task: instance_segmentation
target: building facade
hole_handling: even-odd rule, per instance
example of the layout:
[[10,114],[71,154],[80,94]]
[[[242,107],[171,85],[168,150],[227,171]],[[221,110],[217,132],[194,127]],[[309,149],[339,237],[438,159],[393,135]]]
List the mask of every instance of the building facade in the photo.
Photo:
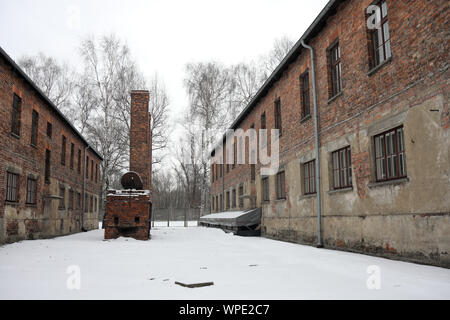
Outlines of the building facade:
[[74,233],[98,228],[99,201],[101,192],[100,179],[101,156],[88,143],[83,137],[10,57],[0,47],[0,243],[8,243],[26,239],[46,238]]
[[[246,164],[220,164],[216,152],[225,146],[227,139],[212,154],[211,179],[211,200],[213,212],[255,207],[262,207],[262,234],[269,238],[346,250],[442,266],[450,268],[450,140],[448,31],[445,27],[449,10],[449,1],[356,0],[338,1],[331,0],[232,125],[231,129],[280,129],[279,144],[279,170],[275,175],[261,176],[261,163],[249,164],[249,145],[245,144]],[[317,126],[318,152],[316,152],[315,115],[315,100],[317,108]],[[269,133],[266,149],[270,149],[272,138]],[[223,152],[223,160],[227,159],[227,152]]]

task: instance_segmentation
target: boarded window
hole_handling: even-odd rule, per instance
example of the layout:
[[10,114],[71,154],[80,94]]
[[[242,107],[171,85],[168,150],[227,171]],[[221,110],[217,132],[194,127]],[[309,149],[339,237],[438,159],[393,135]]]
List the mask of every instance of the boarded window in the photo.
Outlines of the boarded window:
[[6,201],[14,202],[18,202],[18,183],[19,175],[14,173],[8,172],[7,171],[6,197]]
[[36,179],[32,178],[27,178],[27,188],[26,203],[29,204],[36,204],[37,183]]
[[50,182],[50,174],[51,156],[51,151],[47,149],[46,151],[45,164],[45,182],[48,183]]
[[61,145],[61,164],[64,165],[65,165],[66,153],[66,138],[63,134],[62,136]]
[[33,109],[32,114],[32,118],[31,137],[31,145],[37,146],[38,132],[38,125],[39,115],[37,111]]
[[312,194],[316,193],[315,174],[315,160],[311,160],[313,161],[308,162],[303,165],[304,173],[303,171],[304,183],[304,193],[305,195]]
[[406,177],[406,163],[403,127],[399,127],[376,136],[374,137],[375,147],[376,181],[384,181]]
[[20,137],[20,126],[21,114],[22,100],[18,95],[14,94],[13,99],[12,113],[11,126],[11,132],[16,135]]
[[380,28],[373,28],[368,30],[369,38],[369,46],[370,68],[374,68],[390,58],[392,56],[390,40],[390,36],[388,18],[388,11],[387,4],[386,0],[382,0],[377,3],[373,5],[377,6],[381,17],[380,24]]
[[350,187],[352,186],[352,180],[351,159],[351,155],[350,146],[345,148],[341,149],[332,153],[333,177],[333,185],[334,189],[340,189]]
[[342,91],[342,73],[341,56],[339,42],[335,43],[329,50],[329,63],[330,71],[329,71],[331,83],[330,97],[333,97]]
[[285,171],[280,171],[276,176],[276,193],[277,199],[286,199],[285,180]]
[[302,114],[302,118],[304,118],[310,115],[310,99],[309,78],[309,73],[307,70],[300,78],[301,89],[300,87],[301,92]]
[[261,180],[262,182],[262,200],[265,201],[270,201],[270,198],[269,179],[270,178],[266,177]]

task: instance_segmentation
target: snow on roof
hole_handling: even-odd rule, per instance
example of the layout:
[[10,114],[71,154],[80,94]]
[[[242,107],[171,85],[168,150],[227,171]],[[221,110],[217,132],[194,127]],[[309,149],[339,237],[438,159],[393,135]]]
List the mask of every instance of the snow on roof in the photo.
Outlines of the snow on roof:
[[246,213],[246,211],[228,211],[226,212],[216,213],[208,215],[203,216],[200,218],[205,219],[218,219],[216,218],[224,219],[228,218],[230,219],[234,219]]

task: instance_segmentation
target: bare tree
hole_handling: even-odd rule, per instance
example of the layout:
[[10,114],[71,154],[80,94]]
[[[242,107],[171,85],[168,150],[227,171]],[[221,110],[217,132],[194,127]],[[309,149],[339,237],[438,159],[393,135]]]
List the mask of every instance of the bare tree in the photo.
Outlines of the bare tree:
[[75,86],[76,80],[76,73],[71,69],[67,63],[61,63],[54,58],[39,52],[39,54],[35,56],[24,56],[19,59],[18,63],[25,72],[50,100],[72,121],[75,119],[71,98],[72,98],[72,92]]
[[102,185],[103,191],[107,190],[121,171],[128,167],[129,151],[129,116],[118,116],[130,109],[129,90],[134,86],[142,83],[142,79],[132,58],[127,45],[113,35],[101,37],[98,41],[93,38],[88,38],[82,41],[80,51],[84,62],[83,87],[92,89],[89,93],[84,92],[90,103],[95,100],[96,106],[87,122],[85,130],[89,140],[97,149],[104,158],[102,165]]
[[262,75],[262,80],[265,81],[271,74],[286,56],[293,47],[294,43],[291,39],[286,36],[280,37],[282,38],[277,38],[274,42],[272,50],[260,60],[264,70],[264,72]]

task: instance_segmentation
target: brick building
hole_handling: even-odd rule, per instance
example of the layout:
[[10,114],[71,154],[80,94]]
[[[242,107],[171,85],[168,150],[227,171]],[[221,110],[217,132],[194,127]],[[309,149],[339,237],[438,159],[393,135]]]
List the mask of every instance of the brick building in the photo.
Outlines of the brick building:
[[[231,129],[280,129],[279,146],[279,170],[275,175],[261,176],[261,164],[249,165],[249,144],[245,143],[246,164],[220,164],[220,149],[225,149],[226,143],[239,143],[235,137],[227,136],[211,155],[211,205],[213,212],[262,207],[262,234],[269,238],[359,252],[450,267],[450,141],[448,28],[449,2],[444,0],[428,1],[374,0],[331,0],[233,124]],[[374,27],[371,13],[377,6],[380,13],[379,24]],[[269,133],[266,148],[270,150],[272,138]],[[223,162],[227,163],[227,153],[223,152]]]
[[98,217],[100,193],[100,167],[102,159],[98,153],[83,137],[10,57],[0,47],[0,243],[7,243],[27,239],[44,238],[73,233],[98,228]]

